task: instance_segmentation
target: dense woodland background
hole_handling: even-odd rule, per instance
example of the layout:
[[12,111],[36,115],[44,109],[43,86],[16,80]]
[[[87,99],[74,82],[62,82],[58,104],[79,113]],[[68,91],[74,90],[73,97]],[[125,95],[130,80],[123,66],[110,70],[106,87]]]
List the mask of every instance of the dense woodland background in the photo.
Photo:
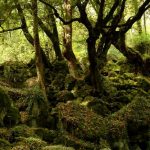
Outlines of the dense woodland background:
[[150,150],[150,0],[4,0],[0,2],[0,150],[101,150]]

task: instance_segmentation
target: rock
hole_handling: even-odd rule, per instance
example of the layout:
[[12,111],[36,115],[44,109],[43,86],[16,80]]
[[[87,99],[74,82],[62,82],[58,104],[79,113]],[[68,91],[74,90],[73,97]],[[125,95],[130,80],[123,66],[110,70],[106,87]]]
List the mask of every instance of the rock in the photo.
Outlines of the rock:
[[38,128],[34,130],[35,134],[37,135],[43,140],[47,142],[52,143],[53,141],[57,136],[57,132],[54,130],[49,130],[45,128]]
[[0,88],[0,126],[6,125],[6,126],[8,125],[10,127],[17,124],[19,121],[20,117],[19,112],[17,108],[13,106],[13,104],[8,95]]
[[30,150],[29,146],[27,145],[21,145],[17,146],[15,146],[10,150]]
[[66,102],[74,99],[74,95],[69,91],[67,90],[63,90],[57,93],[56,94],[56,98],[57,102]]
[[0,150],[10,150],[11,149],[11,145],[8,141],[4,139],[0,139]]
[[44,150],[75,150],[75,149],[71,147],[67,147],[62,145],[50,145],[52,146],[47,146],[41,149]]
[[26,87],[33,87],[38,85],[38,78],[37,77],[34,77],[27,79],[24,84]]
[[85,140],[93,141],[93,140],[95,141],[99,139],[99,137],[105,137],[106,133],[107,133],[106,128],[106,126],[104,122],[103,117],[99,116],[92,111],[83,106],[76,104],[69,102],[71,103],[63,104],[58,104],[57,108],[59,116],[61,121],[60,123],[64,130],[72,133],[72,135]]
[[69,74],[68,74],[65,79],[65,89],[70,91],[71,90],[74,88],[76,80],[74,77]]
[[26,138],[24,137],[20,137],[19,136],[18,141],[16,144],[17,146],[24,145],[31,150],[40,150],[44,147],[47,146],[47,143],[44,141],[36,137],[30,137]]

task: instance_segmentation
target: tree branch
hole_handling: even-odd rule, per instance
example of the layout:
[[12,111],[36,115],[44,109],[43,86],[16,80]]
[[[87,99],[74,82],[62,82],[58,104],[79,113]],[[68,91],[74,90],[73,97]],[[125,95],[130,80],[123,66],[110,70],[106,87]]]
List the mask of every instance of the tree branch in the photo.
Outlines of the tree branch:
[[104,19],[104,24],[107,24],[108,22],[112,17],[119,4],[119,1],[121,0],[116,0],[113,5],[111,9]]
[[[126,0],[123,0],[122,3],[119,5],[120,7],[119,8],[121,9],[118,12],[115,17],[115,15],[111,23],[111,25],[112,26],[108,32],[114,32],[115,30],[118,27],[119,22],[121,21],[123,15],[124,9],[125,9],[125,3],[126,3]],[[120,5],[121,5],[121,6]]]
[[[95,30],[100,30],[101,26],[102,28],[103,22],[103,17],[104,13],[103,15],[104,10],[105,0],[101,0],[101,2],[98,1],[97,3],[100,5],[100,8],[99,8],[97,21],[95,25]],[[95,31],[98,32],[100,31]]]
[[12,31],[18,30],[23,28],[21,27],[16,27],[11,29],[5,29],[7,30],[4,29],[1,31],[0,32],[1,33]]
[[62,21],[64,25],[66,25],[76,21],[81,22],[81,19],[79,18],[74,18],[68,21],[66,21],[60,16],[58,12],[55,8],[55,7],[48,3],[43,0],[39,0],[40,2],[50,7],[54,12],[55,17],[59,19],[60,19],[61,23]]
[[150,1],[148,0],[146,0],[139,8],[137,14],[134,16],[129,18],[123,26],[125,27],[121,28],[121,30],[119,31],[126,33],[132,26],[136,21],[140,19],[146,10],[150,8]]
[[[87,16],[86,9],[86,7],[87,3],[81,4],[81,2],[78,2],[77,5],[78,8],[80,13],[80,21],[83,25],[84,23],[84,25],[88,30],[90,32],[88,33],[93,32],[93,28],[92,25]],[[87,2],[90,0],[85,1]]]

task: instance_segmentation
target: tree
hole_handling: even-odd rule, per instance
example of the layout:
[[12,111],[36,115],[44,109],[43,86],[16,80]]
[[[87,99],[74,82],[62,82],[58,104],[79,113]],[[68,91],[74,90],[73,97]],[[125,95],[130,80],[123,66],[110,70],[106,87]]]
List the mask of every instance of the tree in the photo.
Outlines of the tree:
[[47,13],[46,24],[44,24],[44,23],[40,17],[38,17],[38,21],[39,25],[43,31],[51,41],[53,46],[56,57],[59,60],[63,60],[63,57],[61,52],[60,43],[59,43],[60,41],[58,36],[58,32],[55,18],[51,8],[50,8],[46,6],[45,7],[46,11],[47,9],[46,13]]
[[[81,70],[81,67],[79,65],[75,55],[74,55],[72,47],[72,23],[68,24],[63,26],[63,43],[64,49],[63,54],[66,59],[67,59],[69,67],[71,74],[75,77],[80,77],[78,71],[79,70]],[[64,10],[64,17],[65,21],[68,21],[72,19],[72,9],[71,0],[64,0],[64,6],[63,4]]]
[[[78,9],[80,14],[80,18],[74,18],[70,20],[65,21],[58,13],[56,9],[51,5],[42,0],[39,0],[49,6],[54,10],[55,16],[61,20],[64,24],[69,24],[73,22],[73,21],[77,21],[81,23],[86,27],[88,31],[87,46],[88,56],[90,64],[89,68],[90,74],[91,82],[95,90],[97,90],[100,92],[104,91],[103,90],[103,86],[101,78],[101,71],[106,63],[107,58],[106,60],[107,53],[111,45],[112,44],[116,45],[116,42],[118,45],[121,40],[120,38],[125,35],[125,34],[132,26],[135,22],[139,20],[146,10],[150,7],[150,3],[149,0],[145,0],[142,4],[138,9],[137,13],[132,17],[129,17],[125,23],[121,24],[123,15],[125,8],[126,4],[126,0],[116,0],[114,1],[109,9],[106,9],[106,5],[105,7],[106,1],[104,0],[100,0],[102,1],[96,0],[95,2],[97,6],[97,18],[94,25],[93,24],[88,17],[88,16],[86,9],[88,4],[89,6],[90,2],[91,1],[87,0],[82,1],[78,0],[76,1],[76,5]],[[131,55],[126,55],[127,59],[131,59],[137,57],[135,56],[140,56],[136,54],[129,57]],[[128,53],[120,45],[119,49],[123,54]],[[96,46],[96,43],[99,39],[98,46]]]
[[32,2],[33,14],[33,25],[34,41],[35,54],[36,58],[36,65],[37,71],[38,81],[40,85],[43,92],[44,97],[45,99],[45,103],[48,103],[48,101],[47,97],[45,84],[44,73],[44,67],[41,53],[40,44],[38,30],[38,13],[37,0],[33,0]]
[[[24,35],[29,42],[30,44],[34,46],[34,39],[30,33],[28,29],[27,22],[26,24],[26,19],[24,15],[23,10],[21,7],[20,2],[19,4],[18,0],[14,0],[15,4],[15,6],[18,12],[18,16],[20,17],[21,24],[21,28],[24,34]],[[46,57],[46,56],[42,48],[43,47],[40,47],[41,51],[41,54],[43,58],[45,68],[46,67],[47,68],[51,68],[51,64],[50,63]]]

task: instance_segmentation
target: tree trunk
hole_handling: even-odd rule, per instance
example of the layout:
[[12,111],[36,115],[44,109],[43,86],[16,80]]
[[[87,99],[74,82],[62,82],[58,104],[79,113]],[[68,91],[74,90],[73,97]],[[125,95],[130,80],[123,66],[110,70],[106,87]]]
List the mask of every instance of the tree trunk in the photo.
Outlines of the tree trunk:
[[[63,37],[64,50],[63,53],[64,57],[67,59],[69,67],[70,73],[75,77],[80,78],[80,73],[78,72],[82,70],[79,64],[78,63],[78,62],[75,55],[74,54],[72,48],[72,24],[67,24],[69,25],[64,25],[63,28],[64,28]],[[67,21],[72,19],[72,15],[71,0],[64,0],[64,6],[65,16],[65,20]]]
[[125,34],[119,35],[116,34],[118,33],[114,34],[117,36],[113,39],[115,39],[112,44],[127,58],[128,62],[136,67],[136,72],[143,72],[144,64],[145,64],[143,59],[141,55],[136,51],[126,46],[125,39]]
[[35,54],[36,58],[36,63],[37,73],[38,81],[42,90],[44,98],[45,98],[45,102],[48,103],[48,101],[47,97],[45,84],[44,73],[44,67],[43,63],[41,50],[40,48],[40,44],[38,30],[38,16],[37,18],[38,11],[37,4],[37,0],[33,0],[33,25],[34,41]]
[[[21,24],[22,28],[22,30],[26,39],[27,39],[30,44],[34,46],[34,40],[30,33],[29,32],[26,21],[23,11],[18,1],[16,0],[15,3],[16,7],[18,11],[18,15],[20,16],[22,26]],[[49,68],[51,68],[52,67],[45,54],[41,46],[40,47],[41,51],[44,65],[44,67]]]
[[95,49],[96,42],[97,41],[93,38],[89,36],[88,40],[87,38],[88,55],[90,65],[89,68],[90,73],[89,73],[92,85],[94,88],[94,90],[100,92],[102,89],[102,85],[101,87],[102,83],[99,81],[101,81],[100,78],[101,77],[100,74],[99,69],[97,65],[96,48]]
[[52,9],[46,6],[46,8],[48,15],[48,19],[47,23],[49,24],[52,35],[51,33],[52,36],[49,36],[50,35],[45,32],[48,36],[50,38],[51,42],[52,42],[56,57],[58,60],[63,60],[63,57],[61,52],[59,40],[57,27],[56,22]]

